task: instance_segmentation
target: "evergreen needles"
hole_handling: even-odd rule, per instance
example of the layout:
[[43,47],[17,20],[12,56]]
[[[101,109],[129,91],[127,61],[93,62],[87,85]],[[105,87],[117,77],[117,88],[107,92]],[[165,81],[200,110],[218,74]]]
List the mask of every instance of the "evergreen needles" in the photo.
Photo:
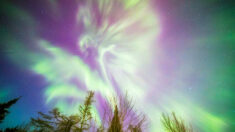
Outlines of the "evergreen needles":
[[123,130],[122,129],[122,125],[120,121],[119,113],[118,112],[118,108],[116,104],[114,112],[114,116],[113,116],[109,129],[108,127],[108,132],[122,132]]
[[40,117],[31,119],[31,123],[35,130],[33,131],[40,132],[71,132],[69,131],[78,132],[83,132],[84,130],[88,130],[90,127],[90,122],[92,118],[91,109],[92,104],[93,102],[94,92],[90,91],[84,102],[84,104],[79,107],[79,114],[77,115],[66,116],[66,115],[60,113],[58,109],[56,109],[56,108],[49,112],[49,114],[45,114],[41,112],[38,113]]
[[[113,98],[113,102],[106,102],[107,107],[103,108],[104,114],[103,119],[99,128],[97,124],[94,124],[94,127],[92,126],[95,121],[94,117],[92,115],[92,104],[94,101],[94,92],[90,91],[85,99],[83,104],[79,106],[77,114],[70,115],[70,116],[62,114],[57,108],[55,108],[47,113],[38,112],[39,117],[35,118],[31,118],[31,122],[25,125],[18,126],[11,128],[6,128],[4,131],[0,130],[0,132],[86,132],[91,132],[89,131],[96,132],[139,132],[146,131],[144,125],[146,122],[146,118],[144,114],[140,114],[135,110],[131,100],[129,100],[127,94],[123,97],[121,96],[117,98]],[[193,132],[192,127],[185,124],[184,121],[177,117],[174,112],[170,115],[166,114],[162,114],[162,118],[161,121],[164,127],[166,132]],[[20,99],[16,98],[5,103],[0,104],[0,124],[8,113],[9,113],[8,109]]]
[[162,119],[161,121],[164,127],[167,132],[193,132],[193,130],[191,126],[190,127],[185,124],[184,121],[176,117],[175,113],[173,111],[171,118],[170,115],[164,114],[162,114]]
[[9,110],[7,110],[21,98],[19,97],[14,99],[13,99],[9,101],[6,103],[1,103],[0,106],[0,122],[1,124],[7,114],[9,113]]

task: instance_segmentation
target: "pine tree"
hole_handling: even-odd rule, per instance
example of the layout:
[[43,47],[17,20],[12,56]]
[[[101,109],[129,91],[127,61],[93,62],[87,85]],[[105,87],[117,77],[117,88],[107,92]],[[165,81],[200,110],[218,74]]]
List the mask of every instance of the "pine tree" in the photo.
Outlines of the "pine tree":
[[89,130],[89,129],[91,125],[90,121],[92,120],[91,107],[93,101],[94,93],[95,92],[89,92],[84,103],[84,104],[79,107],[79,114],[68,116],[65,115],[59,112],[60,111],[56,108],[51,111],[49,111],[49,114],[45,114],[41,112],[38,112],[39,116],[38,118],[31,118],[31,123],[35,130],[33,131],[42,132],[71,132],[69,131],[81,132],[85,130]]
[[81,132],[85,130],[89,130],[89,129],[91,126],[92,115],[91,113],[92,103],[94,102],[93,98],[94,96],[94,92],[90,91],[84,102],[84,104],[79,107],[79,116],[80,122],[75,126],[74,131],[76,131]]
[[0,122],[1,124],[7,114],[9,113],[9,108],[14,104],[21,98],[19,97],[14,99],[13,99],[9,101],[6,103],[1,103],[0,106]]
[[43,131],[47,132],[51,131],[55,131],[56,129],[56,121],[54,117],[59,117],[60,112],[59,114],[58,109],[54,109],[51,111],[49,111],[49,114],[45,114],[41,112],[38,112],[39,116],[38,118],[31,118],[31,123],[35,130],[36,131],[40,132]]
[[162,119],[161,121],[164,127],[167,132],[193,132],[193,130],[191,126],[187,126],[184,122],[183,120],[177,118],[174,112],[173,111],[172,116],[171,118],[170,116],[166,114],[162,114]]
[[49,114],[45,114],[41,112],[38,113],[40,117],[36,118],[32,118],[31,121],[32,126],[34,126],[35,131],[37,131],[42,132],[40,131],[47,132],[52,132],[50,131],[57,132],[69,132],[71,131],[73,126],[78,122],[79,122],[78,116],[73,115],[69,116],[64,116],[66,115],[61,114],[57,108],[56,108],[51,111],[49,111]]
[[15,127],[11,128],[7,128],[2,132],[29,132],[30,130],[30,125],[28,124],[22,124]]
[[115,107],[114,113],[110,126],[108,130],[108,132],[123,132],[122,127],[122,123],[121,125],[119,114],[117,104]]

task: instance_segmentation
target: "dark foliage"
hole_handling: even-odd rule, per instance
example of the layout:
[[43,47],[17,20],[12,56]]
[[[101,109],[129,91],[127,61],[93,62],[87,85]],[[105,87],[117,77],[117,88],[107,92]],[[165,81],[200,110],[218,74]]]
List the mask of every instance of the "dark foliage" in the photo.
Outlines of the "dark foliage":
[[67,116],[61,113],[60,113],[58,109],[54,109],[47,114],[45,114],[41,112],[38,113],[40,117],[31,119],[31,123],[35,130],[33,131],[40,132],[68,132],[72,131],[77,132],[81,132],[90,128],[90,122],[92,118],[91,111],[91,106],[93,102],[94,92],[89,92],[84,103],[84,104],[79,107],[79,114],[75,115]]
[[[133,102],[128,96],[127,93],[125,96],[121,96],[115,97],[110,99],[103,108],[104,111],[103,116],[102,123],[99,129],[98,128],[98,132],[101,132],[110,130],[111,126],[114,122],[114,119],[118,119],[119,121],[120,125],[116,124],[116,125],[121,127],[121,129],[120,130],[124,132],[128,131],[129,132],[142,132],[145,128],[146,123],[147,125],[147,121],[145,115],[136,111],[134,107]],[[114,109],[114,110],[112,109],[113,107]]]
[[4,130],[2,131],[5,132],[28,132],[30,129],[30,125],[29,124],[23,125],[22,123],[22,125],[14,127],[15,128],[7,128]]
[[177,118],[174,112],[173,112],[171,116],[166,114],[162,114],[162,120],[161,120],[164,127],[167,132],[193,132],[193,130],[191,126],[187,126],[182,119]]
[[[144,127],[146,122],[146,118],[144,114],[140,114],[135,110],[131,100],[129,100],[128,96],[120,97],[116,98],[112,98],[113,100],[106,103],[107,107],[104,107],[104,111],[102,123],[98,129],[94,118],[92,115],[92,105],[94,96],[94,92],[90,91],[87,96],[83,104],[79,106],[78,113],[68,116],[63,114],[56,108],[50,111],[46,114],[41,112],[38,112],[39,117],[35,118],[31,118],[31,122],[26,125],[17,126],[12,128],[7,128],[4,130],[0,130],[0,132],[79,132],[90,131],[95,132],[93,131],[100,132],[138,132],[147,131]],[[192,127],[185,124],[183,120],[177,117],[174,112],[170,115],[166,114],[162,114],[162,118],[161,121],[164,127],[166,132],[193,132]],[[20,99],[16,98],[6,103],[0,104],[1,119],[1,123],[5,117],[7,113],[9,113],[8,109]]]
[[14,99],[13,99],[9,101],[6,103],[1,103],[0,106],[0,122],[1,124],[7,114],[9,113],[9,108],[14,104],[21,98],[19,97]]
[[31,119],[31,123],[35,130],[33,131],[44,132],[49,132],[53,131],[58,132],[62,131],[65,132],[70,132],[72,126],[78,122],[78,118],[75,116],[68,116],[68,117],[60,113],[58,109],[56,109],[56,108],[49,112],[49,114],[45,114],[41,112],[38,113],[40,117]]
[[108,127],[108,132],[122,132],[123,130],[121,129],[123,129],[122,125],[120,121],[120,116],[118,112],[118,108],[116,104],[113,117],[109,128]]
[[92,103],[94,102],[93,98],[94,96],[94,92],[90,91],[88,94],[88,96],[87,96],[85,101],[83,105],[79,107],[79,113],[78,117],[80,120],[80,122],[76,125],[78,126],[75,126],[74,130],[80,132],[85,131],[83,130],[88,130],[91,126],[92,115],[91,112]]

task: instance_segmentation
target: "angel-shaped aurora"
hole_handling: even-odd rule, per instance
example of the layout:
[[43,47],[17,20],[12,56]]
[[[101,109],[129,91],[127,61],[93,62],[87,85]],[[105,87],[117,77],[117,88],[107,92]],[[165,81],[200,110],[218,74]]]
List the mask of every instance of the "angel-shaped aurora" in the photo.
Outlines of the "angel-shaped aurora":
[[[159,126],[159,120],[162,111],[171,111],[172,109],[176,112],[184,111],[184,119],[190,121],[191,117],[186,115],[192,115],[196,113],[203,116],[203,120],[198,116],[194,118],[197,124],[209,124],[208,126],[216,125],[212,131],[219,131],[224,127],[224,122],[217,117],[213,115],[184,98],[181,93],[174,93],[172,97],[169,92],[165,98],[162,96],[158,98],[148,96],[162,92],[157,88],[161,84],[157,82],[161,73],[156,65],[152,65],[159,59],[157,55],[161,53],[158,47],[158,35],[160,30],[159,26],[158,17],[153,8],[150,1],[146,0],[86,0],[78,4],[77,12],[75,16],[77,25],[80,33],[77,37],[77,47],[72,50],[79,52],[79,54],[73,53],[59,46],[55,42],[43,37],[27,36],[30,38],[37,41],[36,51],[32,51],[21,45],[8,45],[12,51],[15,46],[15,51],[23,51],[9,54],[9,57],[16,63],[21,64],[26,63],[19,60],[29,61],[31,70],[35,73],[44,78],[46,85],[44,92],[46,103],[54,107],[58,107],[60,110],[69,114],[77,111],[78,106],[88,90],[93,90],[96,94],[95,100],[97,105],[94,109],[96,117],[99,118],[100,112],[99,107],[102,99],[107,97],[125,94],[127,91],[130,96],[134,98],[135,107],[139,110],[148,113],[152,125],[150,130],[158,130]],[[204,131],[211,130],[205,126]],[[62,45],[70,45],[70,43],[62,43]],[[174,98],[176,95],[183,98]],[[159,73],[159,75],[154,74]]]
[[151,8],[147,5],[146,1],[126,1],[118,0],[96,1],[89,0],[79,6],[77,16],[77,23],[83,24],[82,34],[78,37],[77,46],[77,50],[81,51],[83,57],[69,53],[61,48],[53,46],[54,45],[44,39],[39,41],[40,48],[45,51],[47,55],[33,66],[33,70],[47,79],[50,84],[45,91],[47,102],[52,102],[61,109],[68,109],[65,111],[69,112],[76,111],[78,103],[77,99],[82,99],[86,94],[84,93],[88,90],[92,90],[104,97],[113,96],[127,92],[132,96],[140,98],[144,97],[148,83],[141,76],[144,66],[151,63],[152,56],[151,47],[153,47],[158,31],[159,31],[156,17]]

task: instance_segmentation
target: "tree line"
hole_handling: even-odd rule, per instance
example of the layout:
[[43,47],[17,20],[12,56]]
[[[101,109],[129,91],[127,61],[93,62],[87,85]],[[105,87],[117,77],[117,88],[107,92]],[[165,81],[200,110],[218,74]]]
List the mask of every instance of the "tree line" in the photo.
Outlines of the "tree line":
[[[56,108],[52,109],[47,113],[38,112],[38,117],[34,118],[31,118],[30,122],[26,124],[0,130],[0,132],[143,132],[147,130],[148,124],[147,117],[143,114],[138,112],[134,107],[131,100],[128,99],[127,95],[123,97],[113,98],[112,101],[106,101],[106,107],[103,108],[103,112],[104,111],[101,123],[97,122],[94,115],[92,113],[92,106],[95,101],[94,98],[94,92],[89,91],[86,98],[85,97],[84,103],[80,105],[78,109],[78,113],[70,115],[66,115],[62,113]],[[188,125],[174,113],[168,114],[162,114],[161,121],[164,128],[166,132],[193,132],[191,125]],[[9,108],[18,101],[20,97],[11,100],[5,103],[0,103],[0,123],[2,123],[9,112]]]

